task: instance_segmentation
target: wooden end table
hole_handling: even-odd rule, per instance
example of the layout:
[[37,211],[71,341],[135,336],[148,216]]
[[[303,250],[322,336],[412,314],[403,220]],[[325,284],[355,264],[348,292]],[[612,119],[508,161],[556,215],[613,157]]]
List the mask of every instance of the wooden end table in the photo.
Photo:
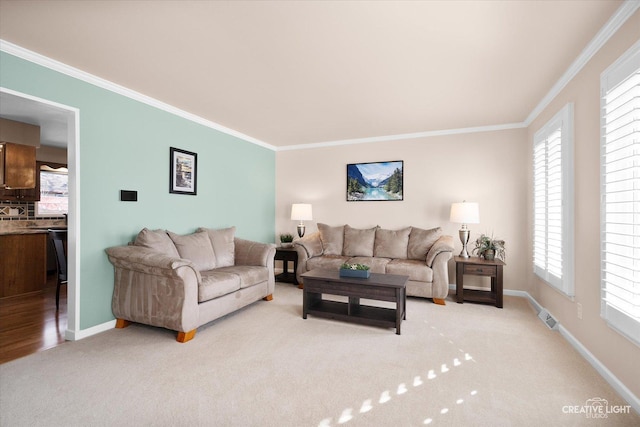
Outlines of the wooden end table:
[[[299,286],[296,278],[296,274],[298,263],[298,256],[297,252],[295,248],[289,248],[277,247],[275,256],[273,261],[282,261],[283,265],[283,272],[275,276],[275,280],[282,282],[292,283]],[[293,262],[293,272],[289,272],[289,262]]]
[[[503,308],[503,267],[505,263],[499,260],[488,261],[478,257],[473,257],[465,258],[455,255],[454,260],[456,264],[456,293],[457,303],[463,303],[463,301],[477,302],[495,304],[496,307]],[[486,276],[491,277],[491,291],[465,289],[463,280],[465,274],[469,275]]]

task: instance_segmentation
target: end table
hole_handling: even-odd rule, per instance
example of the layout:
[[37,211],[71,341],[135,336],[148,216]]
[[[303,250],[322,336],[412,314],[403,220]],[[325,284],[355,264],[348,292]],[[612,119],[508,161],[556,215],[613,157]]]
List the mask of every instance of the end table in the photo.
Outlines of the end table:
[[[457,303],[462,303],[465,301],[487,303],[495,304],[496,307],[503,308],[503,267],[505,263],[499,260],[488,261],[478,257],[473,257],[465,258],[455,255],[454,260],[456,264],[456,295]],[[469,275],[486,276],[491,277],[491,291],[464,289],[463,279],[465,274]]]
[[[283,272],[275,276],[276,281],[286,282],[291,283],[298,285],[296,277],[297,266],[298,262],[298,256],[297,252],[295,248],[289,248],[277,247],[275,256],[273,261],[282,261],[283,265]],[[289,261],[293,262],[293,272],[289,272]]]

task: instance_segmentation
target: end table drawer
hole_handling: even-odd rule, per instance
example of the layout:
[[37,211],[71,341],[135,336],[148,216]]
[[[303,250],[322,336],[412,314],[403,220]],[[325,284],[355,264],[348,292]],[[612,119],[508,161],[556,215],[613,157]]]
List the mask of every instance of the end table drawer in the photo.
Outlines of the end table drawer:
[[467,274],[476,275],[493,276],[497,276],[497,267],[495,266],[476,265],[470,264],[464,264],[464,273]]

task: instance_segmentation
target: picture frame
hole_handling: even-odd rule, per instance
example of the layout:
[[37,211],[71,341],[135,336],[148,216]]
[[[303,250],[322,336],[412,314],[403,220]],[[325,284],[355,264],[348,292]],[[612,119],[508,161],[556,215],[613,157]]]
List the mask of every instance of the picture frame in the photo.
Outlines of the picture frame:
[[197,195],[197,153],[192,152],[180,149],[174,147],[170,147],[170,182],[169,193],[178,194]]
[[404,163],[401,159],[396,161],[374,162],[347,164],[346,185],[346,200],[350,202],[357,201],[403,201],[403,185]]

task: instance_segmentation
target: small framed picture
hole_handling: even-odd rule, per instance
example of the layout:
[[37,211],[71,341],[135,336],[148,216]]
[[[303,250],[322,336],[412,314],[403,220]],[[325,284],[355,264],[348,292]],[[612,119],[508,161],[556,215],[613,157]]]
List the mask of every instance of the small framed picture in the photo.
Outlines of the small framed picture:
[[403,176],[404,170],[403,166],[404,162],[401,160],[397,161],[375,162],[347,164],[346,201],[403,201]]
[[172,147],[170,147],[170,193],[196,195],[197,193],[197,153],[190,152]]

